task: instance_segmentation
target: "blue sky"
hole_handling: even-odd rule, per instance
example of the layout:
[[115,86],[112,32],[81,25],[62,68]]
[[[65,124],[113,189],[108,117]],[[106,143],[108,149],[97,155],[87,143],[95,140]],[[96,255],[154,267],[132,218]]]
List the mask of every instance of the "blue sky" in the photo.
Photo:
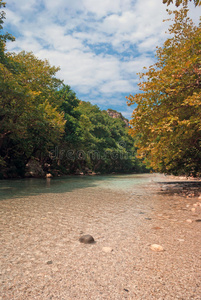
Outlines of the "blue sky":
[[[170,23],[161,21],[168,18],[166,7],[161,0],[49,0],[7,0],[6,15],[4,30],[14,35],[16,39],[15,43],[8,42],[7,47],[8,51],[18,52],[22,50],[31,51],[40,59],[47,59],[51,65],[60,66],[61,70],[57,73],[57,77],[64,80],[76,93],[79,99],[96,104],[102,109],[112,108],[120,112],[130,120],[133,108],[127,106],[125,97],[138,92],[138,77],[136,73],[141,72],[144,66],[148,66],[154,63],[156,46],[161,46],[168,36],[166,32]],[[197,24],[201,13],[201,8],[195,8],[190,2],[190,16]],[[176,7],[170,5],[171,9]]]

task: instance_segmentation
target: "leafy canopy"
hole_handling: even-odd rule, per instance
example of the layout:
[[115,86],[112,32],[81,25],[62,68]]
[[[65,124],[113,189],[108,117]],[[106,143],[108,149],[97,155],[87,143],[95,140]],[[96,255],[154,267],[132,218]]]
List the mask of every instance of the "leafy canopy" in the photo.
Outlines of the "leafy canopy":
[[[187,5],[189,1],[191,2],[192,0],[176,0],[175,3],[175,4],[177,7],[181,5],[181,4],[186,5]],[[175,2],[172,0],[163,0],[163,3],[168,5],[168,6],[173,3]],[[195,7],[196,6],[201,6],[201,0],[193,0]]]
[[134,108],[131,124],[132,125],[131,134],[136,137],[139,156],[146,158],[154,169],[159,171],[171,173],[183,173],[196,175],[201,173],[201,89],[201,23],[196,27],[187,15],[188,10],[184,7],[179,11],[174,11],[174,24],[170,27],[169,31],[172,37],[167,39],[162,48],[158,48],[157,53],[158,61],[143,73],[140,74],[141,81],[139,85],[141,92],[134,96],[130,95],[128,98],[128,105],[136,103],[138,107]]

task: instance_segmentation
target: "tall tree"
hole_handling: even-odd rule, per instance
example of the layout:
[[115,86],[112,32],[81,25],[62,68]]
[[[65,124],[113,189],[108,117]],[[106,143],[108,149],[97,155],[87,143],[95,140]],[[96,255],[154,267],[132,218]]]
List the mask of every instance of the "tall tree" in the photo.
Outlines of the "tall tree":
[[178,174],[183,173],[197,175],[201,173],[201,67],[201,23],[196,27],[186,14],[188,10],[184,7],[179,11],[174,11],[174,23],[169,30],[173,36],[167,39],[162,48],[158,48],[157,53],[158,61],[146,71],[140,75],[141,81],[139,85],[141,92],[134,96],[130,95],[128,98],[128,104],[138,104],[133,112],[132,127],[131,134],[137,138],[138,153],[140,157],[146,158],[154,169],[159,171]]

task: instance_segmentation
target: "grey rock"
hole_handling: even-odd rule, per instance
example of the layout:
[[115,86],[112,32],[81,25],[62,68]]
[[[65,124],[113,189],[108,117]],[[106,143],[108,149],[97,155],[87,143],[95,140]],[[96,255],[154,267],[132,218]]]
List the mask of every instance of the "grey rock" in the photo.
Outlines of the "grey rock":
[[79,240],[81,243],[90,244],[95,242],[94,238],[90,235],[84,235],[80,237]]
[[33,177],[38,178],[43,177],[45,176],[45,172],[43,171],[42,166],[41,166],[39,161],[35,159],[30,159],[26,165],[26,170],[25,177]]

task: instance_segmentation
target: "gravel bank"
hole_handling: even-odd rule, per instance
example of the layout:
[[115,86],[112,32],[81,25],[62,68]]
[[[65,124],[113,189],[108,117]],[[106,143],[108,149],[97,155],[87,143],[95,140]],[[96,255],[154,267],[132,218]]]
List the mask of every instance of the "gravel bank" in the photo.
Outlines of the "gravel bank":
[[[201,249],[200,245],[201,229],[201,209],[199,196],[201,192],[199,184],[193,189],[177,183],[173,183],[174,178],[168,177],[153,178],[153,182],[144,185],[134,186],[126,191],[107,188],[92,187],[74,190],[68,193],[52,193],[13,199],[4,200],[0,202],[1,224],[0,258],[1,264],[0,273],[0,300],[18,300],[36,299],[40,300],[55,299],[92,299],[96,300],[101,299],[143,299],[147,300],[157,299],[166,300],[170,299],[201,300]],[[84,244],[79,242],[79,237],[84,234],[89,234],[93,236],[96,242],[92,244]],[[160,244],[165,251],[157,252],[151,250],[151,244]]]

